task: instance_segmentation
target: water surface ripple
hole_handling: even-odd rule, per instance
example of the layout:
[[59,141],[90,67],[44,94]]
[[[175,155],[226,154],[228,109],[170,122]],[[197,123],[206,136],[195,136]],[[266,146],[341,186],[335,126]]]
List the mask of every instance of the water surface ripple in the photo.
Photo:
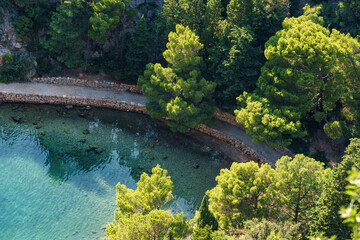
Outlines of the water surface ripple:
[[[167,208],[176,213],[183,211],[190,219],[198,207],[206,190],[215,186],[215,178],[221,168],[230,167],[230,162],[219,153],[199,142],[179,134],[175,134],[144,115],[94,108],[89,110],[78,107],[67,109],[63,106],[20,104],[0,104],[0,239],[40,239],[102,239],[105,235],[106,223],[112,221],[115,207],[115,186],[119,182],[134,190],[142,172],[150,172],[153,167],[159,164],[168,171],[174,184],[174,199]],[[21,123],[14,122],[12,117],[21,117]]]

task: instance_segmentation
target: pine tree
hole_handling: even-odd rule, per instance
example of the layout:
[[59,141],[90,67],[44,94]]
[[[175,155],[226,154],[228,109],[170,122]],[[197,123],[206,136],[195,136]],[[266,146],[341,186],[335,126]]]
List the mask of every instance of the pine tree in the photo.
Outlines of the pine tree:
[[244,28],[235,27],[231,28],[228,24],[224,23],[225,25],[222,36],[215,45],[214,47],[209,48],[208,66],[210,70],[209,79],[211,79],[218,85],[214,96],[217,104],[224,110],[232,110],[236,105],[236,98],[241,92],[250,90],[255,88],[256,81],[259,75],[261,67],[261,63],[260,61],[262,53],[261,49],[255,45],[254,33],[247,28],[243,27]]
[[139,75],[141,75],[144,71],[148,62],[148,38],[149,36],[144,16],[142,16],[140,20],[138,20],[135,26],[132,37],[128,43],[128,50],[126,54],[126,65],[125,69],[124,74],[126,78],[126,82],[130,84],[136,84]]
[[206,195],[204,195],[199,210],[199,216],[197,220],[197,227],[199,228],[203,228],[207,225],[211,227],[212,231],[216,231],[218,228],[218,223],[213,214],[209,211],[208,204],[208,200]]
[[89,21],[91,28],[89,32],[89,36],[98,42],[103,44],[107,41],[106,33],[113,31],[116,27],[120,20],[121,15],[125,9],[129,4],[130,0],[94,0],[91,5],[93,10],[93,16],[91,16]]
[[316,236],[323,233],[328,237],[335,235],[344,239],[350,239],[351,229],[346,225],[338,214],[341,207],[350,203],[350,197],[345,193],[349,171],[353,169],[360,170],[360,165],[359,161],[360,157],[360,139],[353,138],[346,149],[346,154],[343,158],[342,162],[333,169],[331,176],[325,183],[325,185],[320,197],[316,204],[315,208],[312,209],[309,215],[310,220],[307,224],[309,228],[311,236]]
[[56,54],[57,60],[69,68],[79,67],[84,63],[80,53],[83,47],[82,37],[86,32],[88,17],[88,10],[85,8],[86,4],[84,0],[74,0],[72,1],[64,1],[60,3],[52,17],[48,33],[50,35],[50,39],[45,43],[45,47],[51,52]]
[[200,67],[202,59],[198,54],[203,47],[195,33],[188,28],[181,25],[176,25],[176,32],[169,33],[169,41],[163,55],[168,64],[167,68],[162,67],[159,63],[153,64],[148,64],[143,76],[139,77],[138,83],[142,88],[143,94],[149,99],[149,103],[146,104],[146,108],[152,118],[168,117],[167,123],[171,130],[185,132],[190,128],[192,128],[201,123],[209,121],[213,119],[214,108],[211,102],[213,93],[216,85],[212,82],[207,81],[201,76]]
[[214,45],[221,34],[221,23],[223,20],[222,13],[224,10],[224,8],[222,8],[221,0],[208,0],[205,9],[201,38],[205,45],[205,47],[212,46]]

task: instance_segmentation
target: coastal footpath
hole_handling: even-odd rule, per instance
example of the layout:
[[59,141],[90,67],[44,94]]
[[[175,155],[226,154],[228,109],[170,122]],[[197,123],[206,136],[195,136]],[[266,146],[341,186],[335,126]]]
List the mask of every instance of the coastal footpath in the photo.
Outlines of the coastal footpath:
[[[65,77],[60,78],[51,78],[33,79],[32,82],[20,83],[12,83],[8,84],[0,83],[0,102],[17,102],[41,104],[75,105],[84,106],[101,107],[139,113],[146,114],[145,104],[147,103],[147,99],[141,94],[141,90],[136,86],[122,84],[106,81],[88,81],[84,79],[80,79]],[[190,131],[189,135],[201,140],[210,141],[223,152],[235,161],[246,161],[253,160],[260,163],[270,163],[273,167],[277,161],[283,154],[292,155],[287,149],[272,149],[266,144],[257,144],[253,143],[250,136],[246,134],[245,130],[234,121],[228,114],[217,111],[215,115],[218,119],[215,125],[209,126],[202,124]],[[204,138],[200,135],[206,135],[211,137]]]

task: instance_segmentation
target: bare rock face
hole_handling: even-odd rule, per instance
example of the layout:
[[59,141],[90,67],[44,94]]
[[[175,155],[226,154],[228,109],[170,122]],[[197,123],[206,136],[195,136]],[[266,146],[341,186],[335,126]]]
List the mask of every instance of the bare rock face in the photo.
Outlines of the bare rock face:
[[13,50],[23,50],[23,43],[18,39],[17,38],[14,29],[14,27],[11,21],[11,16],[10,12],[6,9],[0,8],[0,16],[2,16],[2,21],[0,24],[0,48],[4,49]]

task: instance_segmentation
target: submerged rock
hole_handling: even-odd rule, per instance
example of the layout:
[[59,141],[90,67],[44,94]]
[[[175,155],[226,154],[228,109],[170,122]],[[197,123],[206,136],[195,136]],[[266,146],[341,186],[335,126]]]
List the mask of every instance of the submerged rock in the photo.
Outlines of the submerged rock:
[[86,130],[83,130],[83,134],[87,135],[91,133],[90,132],[88,129],[84,129]]
[[22,122],[22,118],[18,116],[13,116],[11,117],[14,122],[21,123]]
[[193,167],[194,169],[198,169],[200,166],[197,164],[196,163]]
[[69,110],[73,108],[73,105],[69,104],[64,107]]
[[91,151],[96,152],[94,153],[99,154],[103,152],[104,150],[96,145],[89,145],[89,148],[85,151],[89,151],[87,152]]

